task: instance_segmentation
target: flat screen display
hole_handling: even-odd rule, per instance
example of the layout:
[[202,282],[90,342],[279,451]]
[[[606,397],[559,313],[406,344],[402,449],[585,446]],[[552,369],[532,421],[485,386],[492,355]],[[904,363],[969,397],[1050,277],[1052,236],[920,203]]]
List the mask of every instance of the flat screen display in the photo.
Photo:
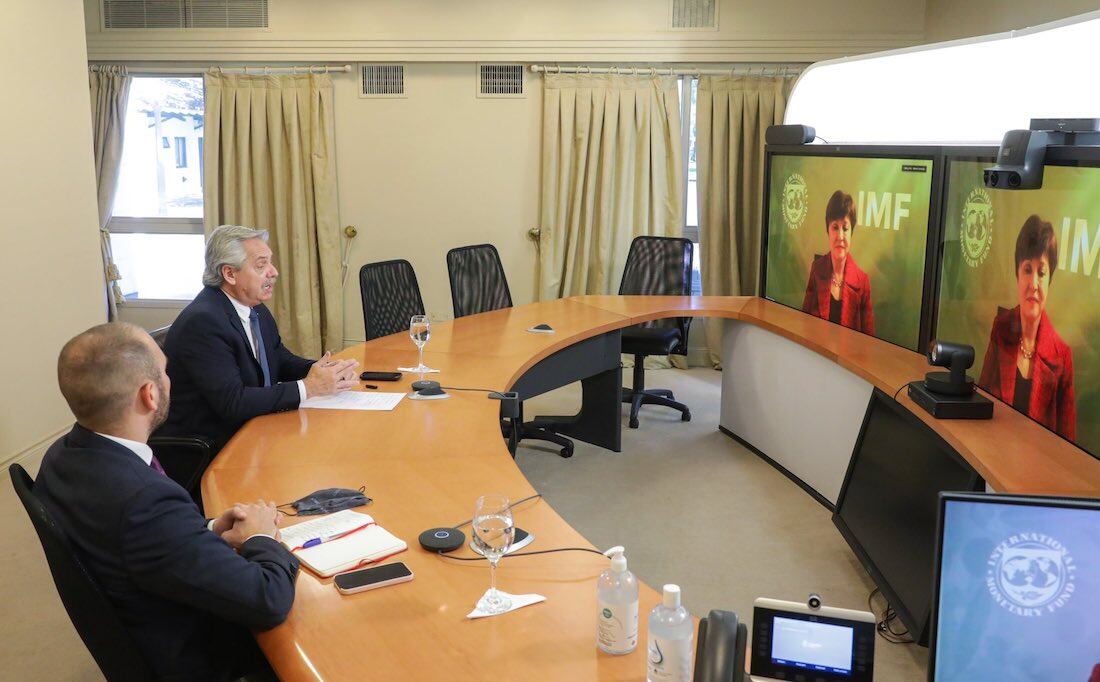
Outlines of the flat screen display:
[[764,296],[807,313],[917,351],[920,338],[930,209],[933,191],[933,160],[916,158],[876,158],[818,155],[770,154],[765,257]]
[[977,353],[973,372],[979,386],[1051,430],[1096,455],[1100,452],[1100,293],[1100,168],[1046,165],[1042,189],[1013,191],[984,188],[982,175],[992,160],[954,160],[949,163],[944,208],[944,238],[938,304],[937,338],[972,345]]
[[980,482],[977,474],[933,432],[917,418],[877,389],[872,396],[863,427],[855,448],[833,518],[834,522],[915,639],[926,640],[931,605],[939,495],[940,491],[974,491]]
[[775,664],[795,667],[813,671],[841,674],[850,674],[852,670],[854,631],[851,627],[774,616],[773,621],[771,658]]
[[995,495],[980,500],[948,499],[944,501],[933,665],[936,680],[997,680],[1001,682],[1056,680],[1067,682],[1092,682],[1100,678],[1100,531],[1100,502],[1081,502],[1082,506],[1058,506],[1040,501],[1028,504],[1010,503]]

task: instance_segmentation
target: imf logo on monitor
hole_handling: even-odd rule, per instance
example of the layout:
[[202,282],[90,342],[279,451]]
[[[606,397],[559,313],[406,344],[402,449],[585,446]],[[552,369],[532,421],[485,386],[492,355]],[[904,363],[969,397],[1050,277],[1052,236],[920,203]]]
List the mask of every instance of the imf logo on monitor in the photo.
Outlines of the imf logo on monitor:
[[791,173],[784,182],[782,194],[782,214],[787,227],[792,230],[800,228],[808,212],[808,188],[805,180],[799,173]]
[[979,187],[973,189],[966,198],[962,211],[960,243],[964,261],[971,267],[976,267],[983,263],[989,253],[993,236],[992,230],[994,213],[990,196],[984,188]]
[[1056,611],[1068,602],[1074,591],[1073,578],[1077,567],[1067,549],[1057,540],[1041,533],[1020,533],[1009,537],[998,545],[989,557],[986,582],[989,593],[1000,606],[1013,613],[1027,617],[1036,617]]

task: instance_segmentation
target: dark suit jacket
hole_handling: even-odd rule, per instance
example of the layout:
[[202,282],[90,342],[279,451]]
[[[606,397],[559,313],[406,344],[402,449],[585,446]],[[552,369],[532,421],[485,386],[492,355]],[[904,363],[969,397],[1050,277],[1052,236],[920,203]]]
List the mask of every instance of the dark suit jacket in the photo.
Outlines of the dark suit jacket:
[[[1027,415],[1067,439],[1076,440],[1076,417],[1073,361],[1071,349],[1056,332],[1044,311],[1038,328],[1031,368],[1031,391]],[[983,363],[978,385],[1011,406],[1015,395],[1018,353],[1022,334],[1020,316],[1020,306],[1010,309],[1000,308],[993,322],[989,344]]]
[[278,542],[261,536],[246,540],[238,553],[207,527],[207,523],[183,488],[147,465],[129,449],[77,425],[47,451],[33,489],[115,608],[126,628],[156,674],[164,679],[201,680],[222,678],[235,651],[226,651],[226,643],[247,634],[242,628],[261,630],[273,628],[285,619],[293,603],[298,560]]
[[314,362],[295,355],[282,344],[275,321],[269,310],[262,304],[256,307],[273,385],[264,388],[262,370],[250,347],[242,322],[228,297],[219,288],[205,287],[171,325],[164,347],[167,358],[167,372],[171,382],[169,415],[165,423],[155,434],[169,436],[204,436],[212,440],[218,450],[248,420],[256,416],[298,408],[300,399],[296,381],[305,377]]
[[[874,335],[874,318],[870,280],[867,274],[859,268],[850,252],[845,260],[844,273],[844,282],[841,294],[841,325],[853,329]],[[828,320],[829,316],[830,289],[833,272],[832,257],[828,253],[814,257],[802,307],[803,311]]]

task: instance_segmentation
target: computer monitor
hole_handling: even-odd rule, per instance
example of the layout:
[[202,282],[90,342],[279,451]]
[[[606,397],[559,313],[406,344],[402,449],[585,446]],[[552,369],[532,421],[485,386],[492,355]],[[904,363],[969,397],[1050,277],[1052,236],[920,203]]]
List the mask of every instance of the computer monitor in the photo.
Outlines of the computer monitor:
[[929,680],[944,682],[966,680],[1096,682],[1100,674],[1100,499],[1071,499],[1035,496],[948,493],[941,496]]
[[888,395],[876,389],[872,395],[838,500],[833,521],[913,638],[922,643],[927,643],[935,553],[935,536],[939,492],[944,491],[975,491],[983,485],[979,476],[943,439],[911,412],[897,403]]
[[797,147],[768,146],[765,161],[765,207],[760,291],[765,298],[913,350],[923,350],[931,324],[930,282],[935,260],[928,257],[938,241],[938,231],[932,228],[939,216],[939,147],[917,147],[835,145],[809,145]]
[[972,374],[981,388],[1059,435],[1100,457],[1100,345],[1095,342],[1100,320],[1100,198],[1100,147],[1051,147],[1047,153],[1042,188],[1031,190],[990,189],[984,186],[983,170],[994,162],[994,148],[947,149],[942,222],[943,232],[936,315],[936,338],[971,345],[977,350]]

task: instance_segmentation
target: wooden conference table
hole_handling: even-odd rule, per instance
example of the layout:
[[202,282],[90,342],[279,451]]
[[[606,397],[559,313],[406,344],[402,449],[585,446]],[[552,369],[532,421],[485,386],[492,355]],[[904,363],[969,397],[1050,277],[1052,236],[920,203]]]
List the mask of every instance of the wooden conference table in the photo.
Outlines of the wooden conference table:
[[[282,680],[423,679],[644,680],[644,642],[629,656],[602,655],[595,646],[596,578],[609,564],[597,554],[574,552],[505,559],[498,571],[498,585],[510,594],[539,593],[548,601],[498,617],[470,620],[465,617],[489,584],[486,562],[459,562],[422,551],[416,539],[423,530],[469,520],[477,496],[494,491],[518,500],[536,492],[510,457],[498,426],[499,403],[474,392],[455,392],[445,401],[402,401],[393,412],[293,411],[253,419],[230,441],[204,475],[201,494],[211,512],[261,497],[283,503],[320,488],[365,486],[375,503],[364,510],[410,546],[400,557],[416,575],[411,583],[344,597],[326,580],[302,569],[294,609],[284,625],[257,636],[263,650]],[[929,369],[921,355],[755,297],[645,297],[585,296],[514,307],[434,325],[424,359],[446,386],[506,390],[541,359],[582,340],[651,319],[680,316],[728,318],[752,324],[797,343],[834,362],[891,395]],[[1100,462],[997,401],[992,421],[936,421],[902,395],[897,399],[946,439],[997,491],[1100,496]],[[537,500],[516,508],[516,523],[538,536],[537,548],[593,547],[545,502]],[[340,356],[357,358],[365,370],[415,365],[416,351],[406,334],[396,334],[345,350]],[[658,592],[641,585],[640,619],[659,601]],[[526,333],[527,327],[546,322],[557,331],[551,335]],[[409,391],[409,377],[381,389]],[[467,548],[455,554],[473,556]]]

